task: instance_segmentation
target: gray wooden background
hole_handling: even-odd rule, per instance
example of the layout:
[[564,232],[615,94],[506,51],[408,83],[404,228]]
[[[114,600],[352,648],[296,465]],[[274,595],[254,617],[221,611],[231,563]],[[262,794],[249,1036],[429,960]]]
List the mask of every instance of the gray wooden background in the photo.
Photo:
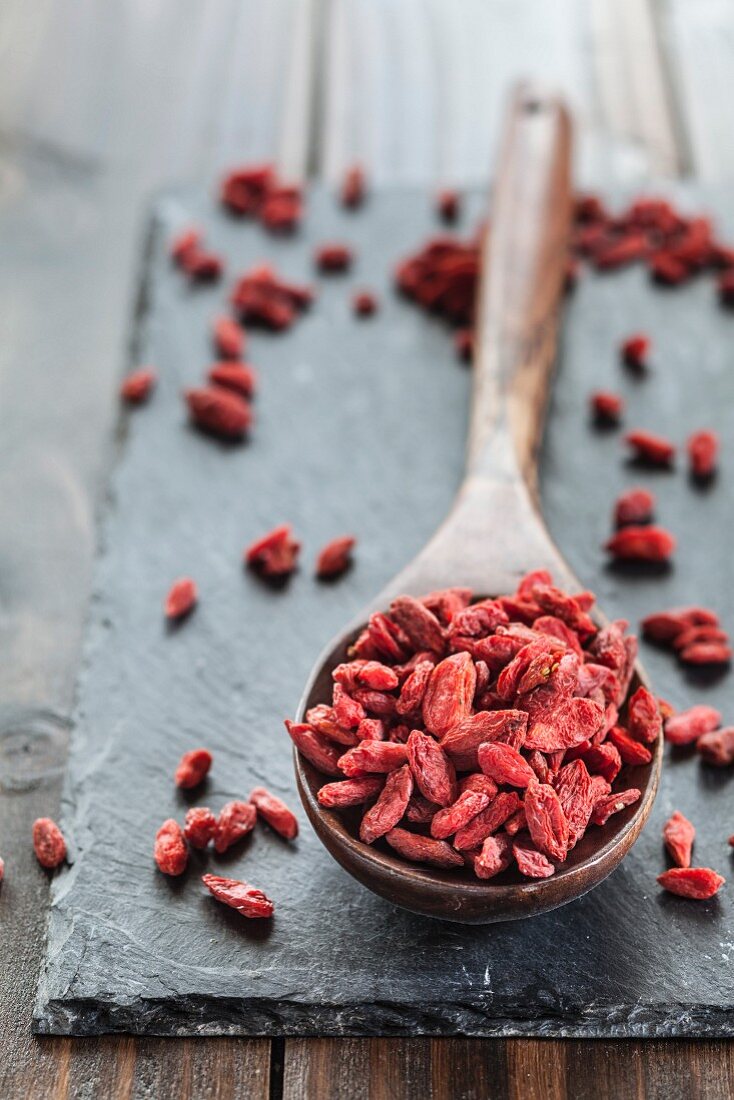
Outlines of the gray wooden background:
[[[47,1074],[55,1096],[76,1095],[75,1074],[100,1075],[104,1045],[59,1069],[59,1047],[30,1040],[30,1010],[42,944],[47,893],[27,842],[32,819],[55,808],[95,542],[95,518],[113,451],[117,383],[125,361],[147,200],[152,191],[175,180],[197,180],[209,187],[223,166],[256,158],[273,158],[286,175],[337,178],[346,163],[361,158],[376,182],[477,183],[487,179],[508,83],[523,74],[542,78],[566,91],[579,124],[578,177],[584,184],[641,183],[650,176],[690,174],[724,185],[734,178],[730,104],[734,87],[734,2],[720,0],[3,0],[0,10],[0,665],[0,850],[10,865],[0,908],[0,1096],[19,1095],[30,1074]],[[283,1095],[298,1097],[331,1048],[319,1043],[288,1043]],[[118,1095],[142,1095],[153,1070],[117,1040],[114,1051]],[[236,1078],[255,1095],[263,1084],[255,1042],[238,1056]],[[346,1073],[357,1047],[332,1055],[336,1073]]]

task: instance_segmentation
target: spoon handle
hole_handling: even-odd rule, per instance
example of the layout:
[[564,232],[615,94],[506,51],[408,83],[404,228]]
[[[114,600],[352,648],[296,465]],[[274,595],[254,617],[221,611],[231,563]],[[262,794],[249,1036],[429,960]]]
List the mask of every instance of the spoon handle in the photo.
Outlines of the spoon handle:
[[490,227],[485,233],[482,249],[482,273],[478,295],[473,394],[466,474],[497,476],[504,470],[509,477],[520,475],[534,496],[537,483],[537,458],[550,379],[555,356],[558,315],[566,274],[568,241],[571,219],[571,127],[568,112],[559,98],[522,85],[514,92],[495,178]]

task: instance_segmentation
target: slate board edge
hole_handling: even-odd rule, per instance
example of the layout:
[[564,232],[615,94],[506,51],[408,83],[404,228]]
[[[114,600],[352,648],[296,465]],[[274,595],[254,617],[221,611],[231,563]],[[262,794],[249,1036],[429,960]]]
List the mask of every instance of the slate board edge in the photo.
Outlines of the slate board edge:
[[[35,1018],[34,1031],[41,1035],[95,1035],[120,1032],[164,1036],[216,1036],[283,1037],[312,1036],[337,1037],[406,1036],[529,1037],[599,1039],[700,1037],[725,1039],[734,1037],[734,1017],[731,1012],[703,1005],[650,1006],[630,1005],[599,1005],[585,1012],[584,1021],[539,1014],[520,1019],[493,1016],[479,1006],[448,1004],[407,1005],[404,1019],[398,1005],[388,1007],[381,1003],[301,1006],[269,1001],[227,1001],[220,1005],[210,998],[203,998],[198,1008],[210,1018],[197,1024],[197,1004],[190,998],[124,1006],[94,1004],[72,1000],[48,1001]],[[217,1017],[210,1019],[216,1006]]]

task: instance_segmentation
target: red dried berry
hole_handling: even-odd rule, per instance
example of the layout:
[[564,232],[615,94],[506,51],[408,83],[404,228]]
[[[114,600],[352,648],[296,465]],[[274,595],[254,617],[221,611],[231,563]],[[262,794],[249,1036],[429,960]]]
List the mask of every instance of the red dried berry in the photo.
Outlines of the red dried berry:
[[394,828],[404,815],[413,792],[413,780],[410,767],[406,764],[390,773],[376,802],[365,814],[360,825],[359,838],[365,843],[370,844]]
[[209,370],[207,376],[209,382],[213,385],[219,386],[232,391],[249,400],[254,396],[257,381],[254,369],[248,365],[227,361],[213,365]]
[[375,294],[368,290],[356,291],[352,298],[352,307],[355,314],[360,317],[369,317],[375,314],[378,308],[378,300]]
[[447,806],[452,803],[456,795],[456,775],[454,767],[444,751],[433,738],[414,729],[410,734],[407,743],[408,759],[415,782],[423,796],[438,806]]
[[695,828],[687,818],[677,810],[667,821],[663,828],[663,837],[664,843],[672,859],[677,866],[683,868],[690,868],[692,847],[695,836]]
[[185,871],[188,860],[188,850],[183,832],[179,824],[173,819],[167,819],[161,826],[156,834],[154,846],[154,858],[159,870],[164,874],[172,876],[179,876]]
[[603,796],[595,802],[592,814],[592,823],[599,825],[604,825],[612,815],[637,802],[641,796],[641,792],[637,789],[632,788]]
[[184,394],[193,422],[204,431],[226,440],[240,440],[251,427],[254,419],[251,405],[238,394],[217,386],[213,386],[186,390]]
[[667,891],[682,897],[700,900],[705,900],[714,896],[725,882],[724,878],[714,871],[708,868],[675,867],[657,876],[657,882]]
[[620,421],[624,408],[624,401],[620,396],[609,391],[594,391],[590,397],[590,404],[592,413],[596,420],[603,423],[611,423],[615,424]]
[[250,794],[250,802],[255,806],[258,816],[264,820],[280,835],[286,839],[294,839],[298,834],[299,828],[297,818],[284,802],[262,787],[255,787]]
[[285,719],[285,725],[289,735],[302,756],[321,772],[331,775],[340,775],[339,760],[339,751],[328,739],[307,724],[297,724]]
[[460,211],[460,198],[459,194],[456,190],[447,188],[440,191],[436,200],[436,209],[439,216],[442,221],[448,224],[453,224],[458,218]]
[[292,537],[292,526],[284,523],[253,542],[245,551],[245,561],[248,567],[265,577],[276,578],[287,576],[295,570],[301,546],[300,542]]
[[686,745],[698,740],[699,736],[716,730],[721,724],[721,713],[713,707],[703,704],[699,704],[668,718],[664,726],[665,739],[675,745]]
[[546,753],[568,748],[594,737],[602,727],[604,722],[604,713],[599,704],[590,699],[573,698],[564,701],[551,710],[543,717],[538,719],[531,724],[526,735],[524,747],[528,749],[537,749]]
[[381,792],[384,782],[383,777],[379,775],[369,775],[325,784],[319,789],[317,797],[320,805],[326,808],[343,808],[359,805],[373,800]]
[[732,649],[727,645],[719,643],[711,643],[699,642],[688,646],[680,651],[678,655],[683,663],[699,666],[706,665],[721,665],[730,664],[732,657]]
[[224,261],[218,254],[197,249],[190,252],[183,261],[181,265],[191,280],[202,282],[213,282],[220,278],[224,270]]
[[464,826],[456,831],[453,843],[455,848],[460,851],[465,851],[473,849],[482,844],[487,837],[497,832],[503,824],[517,812],[521,806],[520,798],[514,790],[510,792],[499,792],[482,811],[477,814]]
[[695,607],[675,608],[650,615],[643,619],[641,625],[646,638],[662,644],[668,644],[674,642],[677,637],[688,628],[692,626],[718,626],[719,620],[716,613],[707,609]]
[[165,614],[168,619],[180,619],[189,613],[197,603],[198,593],[196,583],[190,577],[183,577],[174,582],[167,595],[164,606]]
[[183,267],[190,256],[198,251],[202,242],[202,232],[197,228],[193,227],[183,231],[175,237],[171,243],[170,250],[171,259],[178,265]]
[[331,243],[320,246],[315,253],[315,264],[322,273],[339,273],[347,271],[351,267],[353,256],[351,248],[345,244]]
[[620,352],[623,362],[628,365],[637,368],[645,366],[647,361],[651,345],[650,339],[646,334],[638,333],[630,336],[623,341],[620,346]]
[[348,209],[355,209],[362,205],[366,197],[366,178],[364,170],[361,165],[356,164],[348,168],[344,175],[341,187],[340,199],[343,206]]
[[728,645],[729,639],[727,632],[720,628],[711,626],[698,626],[687,628],[675,638],[672,644],[672,648],[679,653],[698,643],[712,643]]
[[665,528],[654,526],[628,526],[623,528],[610,538],[604,546],[605,550],[610,553],[618,560],[660,563],[667,562],[676,549],[676,539]]
[[655,497],[651,492],[641,488],[633,488],[620,495],[615,503],[614,512],[614,525],[618,528],[630,525],[637,526],[649,523],[654,519]]
[[408,750],[405,744],[379,740],[364,740],[358,745],[350,749],[338,759],[338,767],[346,776],[355,777],[370,773],[388,773],[406,763],[408,759]]
[[221,182],[220,195],[222,204],[232,213],[239,215],[250,215],[257,214],[265,197],[275,182],[275,170],[268,164],[241,167],[227,173]]
[[32,833],[34,851],[39,863],[46,869],[55,869],[66,859],[67,847],[63,834],[54,821],[48,818],[39,818],[34,821]]
[[385,841],[403,857],[414,862],[420,862],[444,868],[460,867],[464,865],[463,857],[452,848],[446,841],[420,835],[399,827],[395,827],[385,834]]
[[717,766],[727,766],[734,762],[734,727],[724,727],[724,728],[701,735],[697,742],[697,750],[707,763]]
[[352,551],[356,543],[355,536],[342,536],[333,539],[324,546],[319,553],[316,565],[316,576],[322,579],[334,578],[344,573],[352,563]]
[[484,809],[489,805],[490,799],[486,792],[479,791],[465,790],[458,797],[454,803],[436,813],[431,821],[430,834],[437,839],[444,839],[456,833],[463,828]]
[[630,735],[635,739],[649,743],[655,742],[662,732],[662,719],[656,698],[643,686],[640,686],[630,698],[627,711],[627,725]]
[[608,732],[608,739],[617,750],[623,763],[634,766],[649,764],[652,758],[651,752],[641,743],[633,738],[621,727],[615,726]]
[[237,910],[242,916],[252,919],[272,917],[274,912],[274,904],[262,891],[244,882],[210,874],[202,875],[202,881],[215,899]]
[[476,670],[469,653],[458,653],[444,659],[433,669],[423,698],[422,713],[426,729],[435,736],[441,738],[471,713],[476,683]]
[[654,282],[668,286],[677,286],[686,280],[689,276],[689,272],[685,264],[670,252],[660,252],[650,258],[649,263],[650,274]]
[[529,831],[533,841],[540,851],[553,859],[564,860],[567,852],[569,837],[568,823],[557,794],[549,784],[541,784],[536,781],[528,788],[524,801],[525,812]]
[[715,432],[708,430],[700,430],[690,436],[687,442],[687,448],[692,476],[701,479],[710,478],[715,472],[717,467],[719,448],[719,437]]
[[241,327],[231,318],[224,316],[220,316],[215,321],[213,331],[213,341],[216,351],[224,360],[241,360],[245,349],[245,334]]
[[192,807],[186,813],[184,829],[184,835],[189,844],[198,849],[206,848],[209,843],[215,837],[217,826],[217,818],[208,807]]
[[525,787],[534,782],[536,778],[532,768],[517,750],[508,745],[495,742],[488,742],[480,745],[477,754],[479,766],[484,774],[500,785],[504,784],[516,787]]
[[175,785],[182,789],[191,789],[199,785],[209,772],[213,758],[211,753],[202,747],[185,753],[181,758],[175,772]]
[[129,374],[124,380],[120,388],[120,397],[128,403],[136,405],[145,402],[150,395],[157,381],[157,373],[151,368],[140,368]]
[[474,871],[478,878],[485,880],[494,877],[508,868],[512,860],[512,844],[509,837],[501,835],[487,837],[483,842],[481,850],[474,859]]
[[513,853],[520,873],[527,877],[536,878],[547,878],[555,873],[555,868],[545,855],[530,844],[515,842],[512,847]]
[[289,233],[297,228],[303,218],[303,200],[300,188],[293,186],[281,186],[271,190],[265,198],[259,212],[260,221],[265,228],[274,233]]
[[651,432],[640,430],[635,430],[625,434],[624,441],[634,450],[634,456],[638,461],[655,466],[666,466],[670,465],[675,455],[675,446],[668,440]]
[[225,804],[220,811],[217,821],[216,832],[214,838],[214,846],[217,853],[221,854],[227,850],[234,844],[251,832],[255,825],[257,818],[257,811],[255,806],[249,802],[233,800]]

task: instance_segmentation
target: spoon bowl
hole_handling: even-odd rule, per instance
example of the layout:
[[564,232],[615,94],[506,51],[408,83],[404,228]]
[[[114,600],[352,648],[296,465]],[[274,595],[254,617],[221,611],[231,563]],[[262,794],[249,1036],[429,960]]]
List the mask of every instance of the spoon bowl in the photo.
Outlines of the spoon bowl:
[[[525,572],[545,568],[561,588],[571,592],[582,588],[551,539],[540,514],[537,491],[537,457],[555,354],[557,325],[566,272],[571,211],[570,118],[558,98],[522,88],[514,96],[500,158],[493,201],[491,243],[485,233],[476,311],[473,388],[466,474],[452,510],[428,544],[318,659],[301,700],[296,721],[303,722],[310,707],[331,701],[332,669],[347,658],[348,649],[373,611],[386,609],[397,595],[420,596],[435,589],[460,585],[478,593],[512,593]],[[478,881],[468,869],[445,871],[414,865],[395,855],[382,839],[368,846],[359,839],[359,811],[335,812],[319,806],[317,790],[328,780],[296,751],[294,757],[299,790],[307,815],[324,846],[349,873],[380,896],[417,913],[467,923],[487,923],[526,917],[556,908],[579,897],[601,882],[623,859],[644,826],[656,794],[662,758],[662,742],[659,738],[649,765],[624,768],[624,785],[640,788],[641,800],[613,815],[604,826],[590,828],[550,878],[529,881],[512,868],[490,880]],[[630,690],[647,683],[643,670],[637,665]]]

